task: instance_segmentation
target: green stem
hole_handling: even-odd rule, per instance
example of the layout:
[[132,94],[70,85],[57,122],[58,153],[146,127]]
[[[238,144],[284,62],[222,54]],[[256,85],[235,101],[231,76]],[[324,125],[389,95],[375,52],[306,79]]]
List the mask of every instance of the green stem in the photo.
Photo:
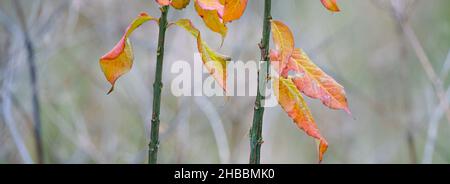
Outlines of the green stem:
[[162,76],[164,53],[165,35],[168,24],[167,21],[167,17],[169,10],[169,6],[165,6],[161,8],[161,17],[159,21],[159,34],[158,41],[157,60],[157,64],[155,77],[155,81],[153,85],[154,90],[153,93],[153,110],[151,124],[151,139],[149,145],[149,157],[148,164],[157,164],[157,157],[159,145],[159,135],[160,113],[161,93],[163,85],[162,82]]
[[250,158],[250,164],[260,164],[260,154],[261,146],[263,142],[262,133],[263,119],[264,111],[263,100],[265,99],[266,85],[269,78],[270,63],[269,60],[269,48],[271,28],[271,0],[265,0],[265,7],[263,29],[263,37],[259,45],[261,50],[261,61],[265,65],[258,72],[258,89],[254,110],[253,123],[252,127],[250,131],[250,145],[251,149]]

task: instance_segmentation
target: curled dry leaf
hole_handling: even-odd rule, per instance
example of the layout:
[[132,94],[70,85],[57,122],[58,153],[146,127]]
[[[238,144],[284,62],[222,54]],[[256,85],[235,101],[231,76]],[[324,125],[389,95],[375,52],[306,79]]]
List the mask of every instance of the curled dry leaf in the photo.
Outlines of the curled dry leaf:
[[337,4],[336,0],[321,0],[322,4],[329,10],[333,12],[339,12],[340,10],[339,6]]
[[141,13],[128,27],[125,32],[121,39],[112,50],[100,58],[100,66],[106,78],[112,86],[108,93],[108,94],[112,92],[114,88],[116,80],[123,75],[130,71],[133,64],[134,57],[131,44],[128,38],[132,32],[144,23],[151,20],[156,21],[158,20],[150,16],[146,13]]
[[273,84],[274,90],[277,97],[278,101],[281,106],[293,120],[299,128],[305,131],[307,135],[311,136],[319,141],[319,146],[318,150],[319,152],[319,161],[322,161],[324,153],[325,153],[328,147],[328,144],[325,138],[321,135],[310,111],[300,92],[299,92],[294,84],[290,78],[273,78]]
[[226,90],[226,83],[227,75],[226,77],[227,62],[231,60],[229,57],[219,54],[215,52],[202,40],[200,31],[194,27],[191,21],[187,19],[181,19],[174,23],[183,28],[194,36],[197,40],[197,44],[198,50],[201,54],[203,63],[209,72],[215,79],[225,92]]

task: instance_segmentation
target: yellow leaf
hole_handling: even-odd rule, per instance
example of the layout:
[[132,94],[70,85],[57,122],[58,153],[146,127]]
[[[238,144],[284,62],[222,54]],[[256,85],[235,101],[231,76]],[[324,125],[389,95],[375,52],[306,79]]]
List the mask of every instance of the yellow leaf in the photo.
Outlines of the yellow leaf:
[[248,0],[224,0],[224,10],[223,21],[226,22],[231,22],[231,21],[239,19],[243,14],[246,8]]
[[280,68],[285,68],[285,67],[289,60],[294,50],[294,45],[295,45],[293,33],[290,30],[288,26],[283,23],[279,21],[273,20],[271,23],[273,38],[276,49],[279,52],[280,56]]
[[187,19],[180,19],[175,24],[183,28],[193,35],[197,40],[197,44],[198,50],[201,54],[203,63],[209,72],[223,89],[226,92],[226,81],[227,77],[226,76],[227,62],[231,60],[229,57],[219,54],[215,52],[202,40],[200,31],[194,27],[191,21]]
[[337,0],[321,0],[322,4],[329,10],[333,12],[339,12],[340,10],[340,9],[337,4],[336,1]]
[[151,20],[156,21],[158,20],[150,16],[146,13],[141,13],[128,27],[125,32],[121,39],[112,50],[100,58],[100,66],[106,78],[112,86],[108,94],[112,92],[114,88],[116,80],[123,75],[130,71],[133,64],[134,57],[131,44],[128,38],[132,32],[144,23]]
[[189,5],[190,1],[191,0],[172,0],[171,4],[173,8],[174,7],[176,9],[183,9]]
[[222,16],[223,18],[224,8],[224,4],[223,0],[196,0],[196,4],[200,6],[203,10],[216,10],[221,18]]
[[291,79],[279,78],[273,78],[273,87],[279,103],[281,106],[293,120],[300,129],[305,130],[306,134],[314,138],[320,142],[318,147],[319,155],[319,161],[322,161],[324,153],[325,153],[328,147],[328,144],[325,138],[321,135],[309,109],[301,94],[298,90],[294,84]]
[[226,37],[228,29],[223,21],[219,16],[219,14],[217,10],[211,10],[205,9],[202,7],[201,7],[199,3],[195,3],[195,8],[199,16],[201,17],[208,28],[213,31],[220,34],[222,37],[222,39]]

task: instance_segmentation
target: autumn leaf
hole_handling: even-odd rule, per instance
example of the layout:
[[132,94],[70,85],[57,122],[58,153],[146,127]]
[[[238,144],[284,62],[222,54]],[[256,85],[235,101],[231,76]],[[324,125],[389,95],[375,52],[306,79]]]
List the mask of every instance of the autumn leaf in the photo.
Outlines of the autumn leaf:
[[157,3],[162,6],[166,6],[170,5],[176,9],[180,10],[183,9],[189,5],[190,1],[191,0],[156,0]]
[[[351,115],[348,105],[346,95],[343,86],[338,83],[313,63],[303,50],[299,49],[294,49],[289,53],[283,53],[283,50],[291,51],[291,48],[295,47],[293,41],[293,37],[291,32],[287,26],[278,21],[273,21],[272,26],[274,29],[273,37],[277,50],[270,50],[270,57],[273,68],[282,76],[287,78],[289,74],[293,72],[295,74],[290,76],[299,90],[306,95],[312,98],[321,100],[324,105],[332,109],[343,110]],[[289,59],[282,59],[286,57]]]
[[190,1],[191,0],[172,0],[171,5],[173,7],[176,9],[181,10],[179,9],[183,9],[189,5]]
[[162,6],[166,6],[171,4],[171,0],[156,0],[156,2]]
[[306,134],[314,138],[319,141],[319,161],[322,161],[324,153],[325,153],[328,147],[328,144],[326,140],[320,133],[316,124],[308,107],[301,94],[296,87],[290,78],[273,78],[273,87],[279,103],[281,106],[293,120],[299,128],[306,132]]
[[246,8],[248,0],[223,0],[224,6],[223,22],[230,22],[239,19],[243,14]]
[[299,128],[305,131],[308,135],[313,137],[319,141],[319,160],[323,160],[323,155],[328,147],[327,141],[322,137],[306,104],[301,93],[303,93],[311,98],[320,99],[325,106],[334,109],[342,109],[350,114],[344,88],[331,77],[324,72],[312,62],[308,56],[300,49],[295,49],[295,45],[293,36],[288,26],[279,21],[272,21],[273,38],[276,48],[270,51],[269,55],[271,62],[271,66],[280,74],[281,78],[275,78],[273,87],[279,103],[286,112],[292,118]]
[[[195,3],[195,8],[198,14],[203,20],[207,27],[214,32],[219,33],[222,37],[223,40],[226,37],[228,29],[220,16],[218,12],[218,10],[214,10],[206,9],[200,5],[201,3]],[[195,1],[200,2],[200,0]],[[209,6],[204,6],[207,7]]]
[[287,62],[282,68],[280,60],[280,55],[278,51],[273,49],[270,49],[270,54],[269,54],[271,65],[272,68],[281,76],[286,78],[288,77],[288,73],[286,72],[283,73],[283,71],[287,71],[288,70],[284,70],[287,66]]
[[279,54],[275,51],[271,51],[271,60],[274,64],[275,70],[279,72],[283,77],[287,78],[289,74],[295,84],[300,91],[306,95],[312,98],[321,100],[324,105],[332,109],[343,110],[350,115],[352,114],[349,109],[344,87],[338,83],[317,66],[313,63],[304,51],[300,49],[295,49],[286,67],[280,72],[280,70],[277,66],[279,61]]
[[118,78],[130,71],[133,64],[134,57],[130,40],[128,38],[132,32],[144,23],[151,20],[156,21],[158,20],[150,16],[146,13],[141,13],[128,27],[125,32],[121,39],[111,51],[101,57],[100,62],[100,66],[106,78],[112,86],[108,93],[111,93],[114,89],[115,83]]
[[217,12],[222,19],[224,12],[224,5],[220,2],[222,1],[216,0],[196,0],[196,3],[201,9],[206,10],[213,10],[217,11]]
[[221,34],[223,40],[225,38],[228,30],[226,24],[232,21],[239,19],[243,14],[246,8],[248,0],[195,0],[195,8],[200,17],[202,18],[208,28],[217,33]]
[[321,0],[322,4],[329,10],[333,12],[339,12],[340,10],[340,9],[337,4],[336,1],[337,0]]
[[180,19],[175,24],[183,28],[194,36],[197,40],[197,44],[198,50],[201,54],[203,63],[209,72],[223,89],[226,92],[226,81],[227,75],[226,77],[227,62],[231,60],[229,57],[219,54],[215,52],[202,40],[200,31],[194,27],[191,21],[187,19]]
[[276,49],[279,52],[280,56],[280,66],[281,68],[285,68],[294,50],[295,43],[293,34],[290,30],[288,26],[283,23],[279,21],[274,20],[271,22],[272,32],[273,38]]
[[303,50],[299,49],[296,49],[291,57],[291,61],[288,65],[287,70],[290,71],[294,71],[295,73],[293,80],[298,89],[311,98],[320,99],[324,105],[330,108],[339,110],[341,109],[345,111],[349,114],[351,114],[350,109],[349,111],[346,95],[343,86],[336,82],[333,78],[328,75],[317,66],[313,63]]

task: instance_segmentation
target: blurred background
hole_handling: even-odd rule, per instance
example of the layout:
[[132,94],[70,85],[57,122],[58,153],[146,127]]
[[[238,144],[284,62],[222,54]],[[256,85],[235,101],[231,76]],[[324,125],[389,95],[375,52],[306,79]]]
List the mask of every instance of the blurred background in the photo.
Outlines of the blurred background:
[[[114,93],[105,95],[110,86],[100,70],[98,59],[115,45],[130,22],[143,10],[158,18],[160,13],[155,2],[150,0],[0,0],[0,163],[146,163],[151,119],[152,91],[156,61],[157,27],[154,23],[147,23],[134,33],[131,39],[134,44],[135,62],[131,72],[119,80]],[[450,163],[450,112],[449,108],[450,86],[450,0],[338,0],[343,12],[334,14],[326,10],[318,0],[281,0],[273,3],[273,17],[288,24],[296,36],[296,46],[302,48],[311,56],[312,60],[345,87],[354,119],[342,111],[331,111],[316,100],[307,100],[318,126],[330,145],[324,159],[324,164],[345,163]],[[165,86],[162,96],[159,163],[248,163],[249,151],[249,132],[252,120],[254,97],[174,97],[170,91],[170,82],[177,76],[170,73],[171,63],[178,60],[192,61],[196,50],[195,40],[183,30],[173,27],[167,33],[165,65],[163,79]],[[315,141],[298,129],[279,106],[265,110],[261,163],[318,163]],[[259,60],[260,54],[257,44],[261,40],[263,8],[263,0],[250,0],[247,10],[241,19],[230,24],[228,36],[219,51],[237,60],[248,61]],[[220,48],[221,36],[208,30],[196,13],[192,2],[184,11],[170,10],[169,20],[174,21],[181,18],[190,18],[201,31],[205,41],[213,48]],[[42,142],[36,141],[35,122],[41,125]]]

